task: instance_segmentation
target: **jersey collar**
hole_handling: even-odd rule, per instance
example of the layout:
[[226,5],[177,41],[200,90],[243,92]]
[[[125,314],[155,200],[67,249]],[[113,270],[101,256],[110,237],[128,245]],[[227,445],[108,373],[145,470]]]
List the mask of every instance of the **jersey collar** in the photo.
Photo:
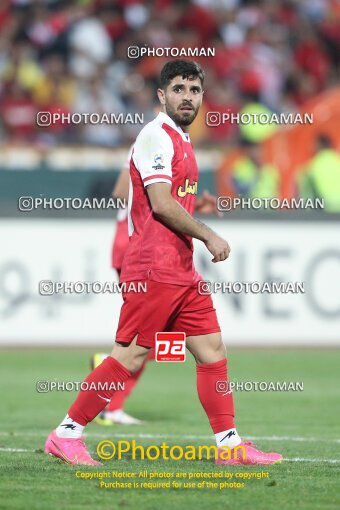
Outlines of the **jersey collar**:
[[179,133],[184,141],[189,142],[190,142],[190,139],[189,134],[184,132],[168,115],[163,112],[160,112],[157,117],[157,119],[159,119],[161,123],[165,123],[171,127]]

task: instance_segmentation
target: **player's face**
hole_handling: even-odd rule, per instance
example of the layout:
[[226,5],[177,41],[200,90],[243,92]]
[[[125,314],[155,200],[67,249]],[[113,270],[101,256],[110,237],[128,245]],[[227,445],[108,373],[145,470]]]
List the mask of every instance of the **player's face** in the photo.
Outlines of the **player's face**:
[[194,120],[202,103],[203,94],[203,90],[201,82],[199,78],[191,79],[185,79],[180,76],[177,76],[171,80],[165,90],[158,89],[158,97],[166,112],[174,121],[178,125],[184,127],[190,125]]

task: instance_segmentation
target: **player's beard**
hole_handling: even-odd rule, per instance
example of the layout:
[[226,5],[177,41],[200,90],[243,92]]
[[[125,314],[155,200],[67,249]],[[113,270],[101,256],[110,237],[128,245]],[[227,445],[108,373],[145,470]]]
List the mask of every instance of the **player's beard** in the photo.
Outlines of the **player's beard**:
[[165,107],[167,115],[179,126],[189,126],[193,122],[196,117],[198,113],[199,107],[195,108],[191,103],[192,110],[188,111],[179,111],[183,104],[176,109],[171,106],[167,101]]

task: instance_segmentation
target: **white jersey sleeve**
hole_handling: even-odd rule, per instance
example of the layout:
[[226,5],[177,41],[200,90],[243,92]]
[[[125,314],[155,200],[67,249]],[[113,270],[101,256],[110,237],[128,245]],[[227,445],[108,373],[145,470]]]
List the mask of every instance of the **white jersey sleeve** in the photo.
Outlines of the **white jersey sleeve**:
[[162,127],[151,122],[150,125],[143,129],[137,139],[134,145],[132,158],[135,165],[141,176],[144,186],[159,182],[164,182],[172,184],[172,160],[174,153],[173,143],[170,137]]
[[125,160],[122,170],[129,170],[130,166],[130,161],[132,156],[133,148],[133,144],[132,144],[129,149],[128,154]]

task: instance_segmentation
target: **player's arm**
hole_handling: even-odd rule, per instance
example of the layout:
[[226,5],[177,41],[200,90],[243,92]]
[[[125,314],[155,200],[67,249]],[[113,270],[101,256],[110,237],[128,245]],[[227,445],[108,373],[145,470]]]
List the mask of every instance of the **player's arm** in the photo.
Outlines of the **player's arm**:
[[112,197],[114,198],[118,198],[127,200],[128,198],[129,186],[129,168],[123,168],[119,175],[114,187],[112,191]]
[[121,199],[126,200],[128,199],[129,187],[130,161],[132,153],[132,147],[130,147],[125,163],[119,175],[114,187],[112,191],[112,197]]
[[149,185],[146,187],[153,212],[161,221],[172,229],[200,240],[205,243],[207,248],[213,256],[212,262],[222,261],[229,257],[230,249],[229,244],[206,225],[193,217],[171,196],[171,184],[157,182]]

